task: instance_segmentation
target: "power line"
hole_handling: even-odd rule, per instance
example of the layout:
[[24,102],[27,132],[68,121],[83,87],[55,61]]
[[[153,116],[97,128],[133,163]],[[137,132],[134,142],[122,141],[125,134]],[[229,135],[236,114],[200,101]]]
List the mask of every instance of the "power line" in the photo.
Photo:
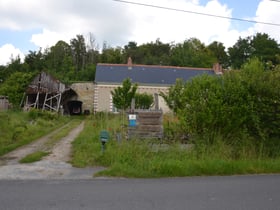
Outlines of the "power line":
[[[160,6],[156,5],[147,4],[136,2],[127,1],[123,0],[112,0],[114,1],[122,3],[124,3],[136,5],[148,7],[153,7],[153,8],[169,10],[180,12],[189,13],[199,15],[208,16],[217,18],[228,19],[237,21],[241,21],[245,22],[254,23],[263,24],[265,25],[278,26],[279,28],[280,24],[275,23],[265,22],[251,20],[239,18],[216,15],[205,13],[197,12],[186,10],[173,8]],[[271,1],[275,1],[280,2],[280,0],[279,1],[275,0],[271,0]]]

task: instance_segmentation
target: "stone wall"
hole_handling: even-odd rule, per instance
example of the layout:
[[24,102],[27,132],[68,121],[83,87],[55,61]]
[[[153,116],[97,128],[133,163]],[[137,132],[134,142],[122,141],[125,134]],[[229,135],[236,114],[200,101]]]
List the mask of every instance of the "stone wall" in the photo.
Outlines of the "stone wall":
[[82,107],[83,111],[88,110],[89,110],[91,114],[93,110],[93,108],[94,90],[94,86],[93,82],[83,82],[79,83],[73,83],[70,87],[76,92],[78,96],[77,100],[82,101],[83,103]]
[[[116,85],[102,84],[97,85],[92,82],[86,82],[82,83],[73,83],[70,87],[77,93],[78,97],[79,98],[75,99],[83,102],[82,108],[84,113],[84,110],[89,110],[91,114],[93,111],[98,112],[104,111],[113,112],[113,108],[111,91],[120,85]],[[165,92],[165,94],[168,90],[168,87],[147,86],[143,86],[139,85],[138,88],[137,92],[142,93],[147,93],[153,95],[156,93],[158,94],[161,92]],[[170,111],[168,107],[162,97],[159,96],[159,109],[160,109],[165,113]]]

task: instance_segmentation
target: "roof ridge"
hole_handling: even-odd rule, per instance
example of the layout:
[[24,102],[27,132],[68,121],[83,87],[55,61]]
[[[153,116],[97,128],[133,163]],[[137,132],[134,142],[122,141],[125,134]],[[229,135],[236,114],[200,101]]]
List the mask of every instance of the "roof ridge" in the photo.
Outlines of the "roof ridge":
[[[137,64],[132,64],[132,67],[140,67],[157,68],[171,68],[175,69],[190,70],[188,69],[195,70],[213,70],[213,68],[206,68],[190,67],[186,67],[174,66],[158,65],[153,65]],[[97,63],[97,65],[115,66],[129,66],[126,64],[118,64],[102,63]]]

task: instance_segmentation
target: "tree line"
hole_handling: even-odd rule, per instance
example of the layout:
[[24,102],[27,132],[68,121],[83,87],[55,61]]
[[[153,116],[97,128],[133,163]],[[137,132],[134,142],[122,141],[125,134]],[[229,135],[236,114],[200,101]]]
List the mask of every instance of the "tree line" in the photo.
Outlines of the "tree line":
[[[181,43],[163,43],[160,39],[147,43],[139,45],[134,41],[131,41],[123,47],[112,47],[105,42],[100,50],[93,34],[89,33],[87,36],[79,35],[71,39],[69,43],[61,40],[54,45],[44,50],[30,51],[22,61],[19,56],[11,59],[8,65],[4,66],[0,66],[0,95],[11,95],[10,92],[23,92],[22,87],[27,85],[29,80],[41,71],[45,71],[49,73],[66,84],[75,81],[94,81],[95,77],[95,72],[97,63],[111,63],[120,64],[127,63],[128,57],[131,57],[134,64],[159,65],[186,66],[193,67],[211,67],[214,63],[218,62],[222,65],[224,69],[240,69],[250,58],[257,57],[264,65],[265,69],[273,69],[280,64],[280,47],[276,40],[272,39],[266,33],[257,33],[256,35],[243,38],[239,38],[233,46],[226,49],[223,43],[215,41],[208,45],[206,45],[197,38],[190,38]],[[10,90],[10,84],[15,84],[17,81],[26,81],[26,84],[22,82],[18,85],[20,90]]]

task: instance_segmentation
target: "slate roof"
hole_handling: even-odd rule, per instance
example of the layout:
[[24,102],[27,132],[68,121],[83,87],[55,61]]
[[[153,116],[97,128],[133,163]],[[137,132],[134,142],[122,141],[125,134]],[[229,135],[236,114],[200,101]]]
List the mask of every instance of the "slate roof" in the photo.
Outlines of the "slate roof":
[[117,84],[122,83],[125,78],[130,78],[132,82],[144,85],[152,84],[154,85],[167,86],[175,84],[176,78],[181,78],[185,81],[195,76],[203,74],[207,74],[214,75],[215,73],[212,68],[199,68],[183,67],[167,66],[145,65],[132,65],[132,66],[125,64],[106,64],[98,63],[96,69],[95,83],[108,83]]

